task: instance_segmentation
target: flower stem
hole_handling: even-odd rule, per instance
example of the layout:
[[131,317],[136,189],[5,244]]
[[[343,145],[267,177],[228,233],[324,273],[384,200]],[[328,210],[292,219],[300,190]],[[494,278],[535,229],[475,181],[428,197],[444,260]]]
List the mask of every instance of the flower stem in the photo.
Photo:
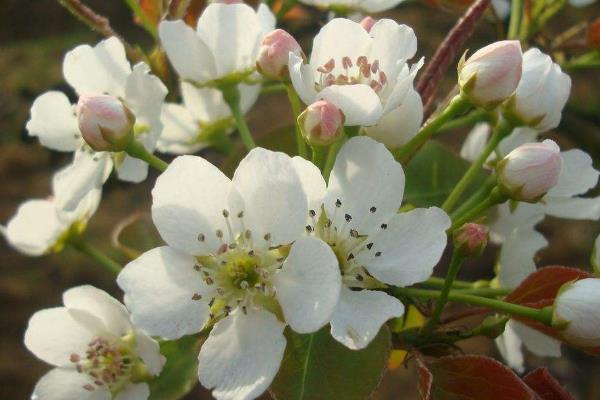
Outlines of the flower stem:
[[69,242],[72,247],[104,267],[107,270],[112,273],[117,274],[122,270],[122,266],[118,263],[103,253],[99,250],[95,248],[81,239],[77,239]]
[[478,109],[462,117],[457,118],[449,121],[439,128],[439,130],[435,133],[436,135],[447,131],[466,126],[471,126],[479,122],[490,122],[490,117],[487,111]]
[[437,323],[438,323],[445,305],[448,300],[448,296],[459,271],[465,259],[466,258],[455,249],[452,256],[445,282],[439,297],[437,300],[434,310],[430,318],[427,322],[423,329],[423,335],[430,335]]
[[294,118],[294,124],[296,136],[297,147],[298,155],[306,159],[308,158],[307,149],[307,145],[303,137],[298,124],[298,117],[301,112],[301,105],[300,100],[296,92],[291,84],[287,84],[286,89],[287,95],[293,112]]
[[237,84],[228,84],[220,87],[224,100],[228,105],[235,121],[242,141],[248,150],[255,148],[256,146],[246,122],[245,117],[240,107],[240,96],[239,89]]
[[154,168],[162,172],[165,171],[169,164],[164,161],[148,151],[142,144],[134,139],[128,145],[125,150],[127,154],[133,157],[144,161]]
[[522,12],[523,0],[512,0],[510,10],[510,18],[508,32],[508,39],[515,39],[519,38]]
[[463,193],[476,177],[485,162],[498,145],[502,139],[510,134],[514,127],[511,123],[504,119],[502,119],[495,128],[492,136],[484,149],[477,159],[473,162],[459,182],[456,185],[442,206],[442,209],[447,212],[450,212]]
[[[448,295],[448,300],[452,302],[481,306],[495,310],[499,312],[529,318],[538,321],[550,326],[552,318],[552,307],[548,307],[541,309],[533,308],[510,303],[500,300],[477,296],[470,294],[464,294],[459,291],[451,291]],[[412,288],[393,288],[392,293],[397,296],[411,297],[425,299],[439,299],[442,294],[440,291]]]
[[448,231],[450,233],[460,227],[464,224],[474,219],[480,215],[489,208],[493,206],[501,203],[507,200],[507,196],[502,193],[496,186],[486,198],[486,199],[471,209],[463,215],[459,216],[453,221],[452,225]]
[[405,165],[414,155],[430,138],[434,134],[445,124],[451,120],[455,116],[464,113],[470,106],[468,102],[459,94],[452,99],[446,109],[440,114],[428,121],[421,129],[407,144],[393,152],[396,159]]
[[[445,285],[446,279],[438,277],[431,277],[426,281],[419,284],[428,287],[433,288],[437,288],[441,289]],[[453,289],[471,289],[475,287],[474,284],[476,282],[469,282],[465,281],[455,280],[453,283]]]
[[312,146],[312,163],[316,166],[322,171],[323,173],[326,162],[326,158],[328,154],[328,147],[326,146]]
[[332,170],[338,153],[340,149],[346,140],[346,136],[344,133],[337,141],[330,145],[325,164],[322,171],[324,179],[327,181]]
[[493,175],[488,177],[488,178],[472,196],[465,201],[454,211],[450,215],[452,219],[456,219],[461,215],[469,211],[474,207],[484,200],[488,196],[490,192],[496,185],[496,177]]

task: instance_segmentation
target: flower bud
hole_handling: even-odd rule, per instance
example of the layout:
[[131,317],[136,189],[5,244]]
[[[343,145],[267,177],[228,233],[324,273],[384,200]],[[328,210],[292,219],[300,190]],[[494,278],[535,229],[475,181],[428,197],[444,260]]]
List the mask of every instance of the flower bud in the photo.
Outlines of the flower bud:
[[541,143],[529,143],[519,146],[498,163],[496,171],[500,190],[512,199],[525,202],[535,203],[540,199],[553,187],[557,184],[562,168],[562,159],[558,145],[551,140],[546,140]]
[[324,100],[319,100],[307,107],[298,117],[298,123],[305,140],[311,145],[322,146],[326,146],[336,141],[342,133],[345,117],[339,108],[335,105]]
[[557,127],[560,121],[562,110],[568,99],[571,87],[571,80],[551,58],[536,48],[530,48],[523,56],[523,75],[513,96],[503,107],[504,115],[516,125],[524,125],[534,128],[539,131],[545,131]]
[[488,109],[494,108],[499,105],[513,94],[521,78],[522,66],[522,54],[520,42],[515,40],[506,40],[493,43],[479,50],[466,60],[461,60],[458,69],[459,84],[462,92],[472,104]]
[[120,100],[115,97],[106,95],[88,96],[82,95],[79,99],[76,109],[79,123],[79,128],[84,139],[93,150],[100,151],[123,151],[132,139],[133,129],[135,121],[135,116]]
[[483,225],[475,223],[466,223],[453,233],[453,241],[455,250],[465,257],[476,257],[480,256],[487,245],[489,238],[489,229]]
[[554,303],[554,311],[552,319],[552,325],[561,330],[562,336],[568,341],[576,345],[590,347],[600,346],[600,295],[600,279],[590,278],[567,283],[561,287]]
[[374,26],[377,21],[373,18],[369,16],[366,16],[361,20],[360,25],[368,32],[370,32],[372,27]]
[[296,40],[287,32],[281,29],[275,29],[264,37],[259,52],[257,60],[257,68],[259,72],[268,77],[276,79],[280,79],[288,74],[287,68],[289,61],[289,56],[290,52],[302,57],[302,49]]

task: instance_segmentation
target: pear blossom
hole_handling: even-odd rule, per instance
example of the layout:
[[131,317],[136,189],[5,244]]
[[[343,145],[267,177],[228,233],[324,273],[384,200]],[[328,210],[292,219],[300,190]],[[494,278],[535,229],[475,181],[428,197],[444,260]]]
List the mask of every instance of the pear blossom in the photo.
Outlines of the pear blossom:
[[458,69],[459,83],[462,93],[475,105],[486,108],[494,108],[514,93],[521,78],[522,68],[522,54],[520,42],[516,40],[506,40],[493,43],[478,50],[465,61],[460,64]]
[[[222,94],[218,89],[210,88],[196,88],[191,83],[181,82],[182,104],[174,103],[165,103],[161,109],[160,119],[163,126],[163,130],[157,142],[157,151],[174,154],[193,154],[213,144],[215,136],[229,134],[234,131],[235,124],[231,115],[230,109],[224,101]],[[241,112],[247,112],[254,104],[259,96],[260,86],[255,85],[239,84]]]
[[347,12],[351,11],[361,13],[377,13],[394,8],[405,0],[300,0],[301,3],[319,8],[319,9],[340,10]]
[[1,232],[11,246],[23,254],[30,256],[40,256],[50,252],[62,250],[65,242],[72,235],[80,234],[85,228],[88,221],[96,211],[101,198],[101,189],[94,189],[85,195],[73,210],[66,210],[59,200],[67,189],[60,180],[64,170],[55,174],[53,181],[53,195],[45,199],[33,199],[23,202],[5,227],[1,227]]
[[559,65],[553,62],[550,56],[535,48],[531,48],[523,54],[522,75],[521,79],[512,98],[504,106],[504,113],[508,116],[518,125],[525,125],[543,132],[557,127],[560,121],[562,111],[568,99],[571,88],[571,79],[567,74],[563,73]]
[[595,347],[600,346],[600,314],[599,310],[600,304],[598,293],[600,289],[600,279],[592,278],[588,278],[572,282],[566,283],[559,291],[554,304],[554,312],[552,320],[552,324],[561,330],[561,335],[569,342],[580,346],[589,347]]
[[336,18],[327,23],[314,38],[310,62],[305,64],[303,58],[291,53],[288,67],[292,83],[301,100],[307,105],[319,100],[326,100],[336,105],[345,114],[345,126],[372,126],[377,124],[384,115],[398,108],[403,102],[413,85],[414,78],[423,61],[409,67],[407,60],[415,55],[417,48],[417,39],[412,29],[405,25],[401,25],[390,19],[382,19],[376,22],[368,32],[358,23],[348,19]]
[[261,43],[264,36],[275,28],[275,17],[266,5],[260,4],[256,11],[248,5],[241,3],[223,4],[211,3],[204,10],[197,23],[196,32],[181,20],[160,22],[158,35],[171,63],[182,79],[203,86],[210,86],[210,82],[227,77],[240,81],[254,74]]
[[150,394],[149,385],[143,381],[159,374],[166,360],[160,353],[158,343],[133,325],[130,320],[128,311],[121,303],[104,291],[88,285],[68,289],[63,295],[64,306],[37,311],[30,319],[25,335],[25,346],[39,358],[55,367],[39,380],[32,395],[32,399],[49,400],[98,400],[102,399],[129,400],[146,400]]
[[450,218],[439,208],[418,208],[407,212],[397,213],[402,201],[405,181],[403,169],[384,146],[367,137],[355,137],[346,142],[338,154],[327,185],[316,166],[299,157],[295,157],[294,161],[303,182],[309,203],[306,225],[307,236],[319,238],[328,244],[336,255],[342,275],[343,286],[339,302],[331,319],[331,334],[338,341],[351,349],[360,349],[366,347],[378,332],[382,324],[391,318],[403,315],[405,307],[399,300],[377,289],[385,288],[386,284],[398,286],[408,286],[425,280],[430,277],[446,246],[446,231],[450,225]]
[[337,304],[341,288],[341,279],[335,255],[325,243],[317,239],[303,236],[308,204],[298,173],[291,158],[284,154],[256,147],[241,162],[230,180],[219,169],[200,157],[182,156],[175,159],[158,179],[153,190],[152,218],[166,245],[149,251],[127,265],[116,280],[125,293],[125,303],[131,311],[134,323],[151,334],[171,339],[212,328],[199,353],[199,380],[218,399],[254,399],[267,389],[278,370],[286,344],[283,331],[286,324],[299,333],[312,333],[328,323]]
[[[124,47],[117,38],[113,37],[102,41],[94,47],[87,45],[80,45],[66,54],[63,64],[63,76],[79,95],[89,96],[108,95],[116,97],[133,112],[136,122],[134,129],[136,137],[149,151],[153,151],[162,128],[159,118],[160,109],[167,90],[160,80],[149,73],[149,67],[143,63],[137,63],[132,69],[126,58]],[[55,150],[75,153],[71,168],[62,172],[67,181],[69,190],[58,200],[62,207],[72,210],[90,190],[100,187],[109,176],[103,172],[115,166],[119,179],[131,182],[141,182],[147,177],[148,164],[123,153],[92,152],[82,137],[74,107],[63,92],[49,91],[36,98],[32,106],[30,120],[26,123],[29,135],[38,137],[42,145]]]

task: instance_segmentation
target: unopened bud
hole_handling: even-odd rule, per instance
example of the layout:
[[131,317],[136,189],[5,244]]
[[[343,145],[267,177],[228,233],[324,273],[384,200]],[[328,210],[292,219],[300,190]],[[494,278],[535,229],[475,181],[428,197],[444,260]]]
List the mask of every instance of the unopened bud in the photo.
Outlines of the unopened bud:
[[568,341],[576,345],[590,347],[600,346],[600,295],[600,279],[588,278],[572,282],[566,283],[559,291],[554,304],[554,310],[552,320],[553,327],[561,330],[561,335]]
[[334,142],[341,136],[345,118],[339,107],[331,103],[324,100],[319,100],[307,107],[298,117],[298,123],[304,138],[310,145],[325,146]]
[[100,151],[123,151],[131,140],[133,133],[133,129],[135,122],[135,115],[117,98],[112,96],[104,95],[87,96],[83,95],[79,99],[76,109],[79,123],[79,128],[84,139],[93,150]]
[[458,68],[459,84],[462,92],[472,104],[488,109],[492,109],[496,107],[513,94],[521,78],[522,68],[522,54],[520,42],[515,40],[506,40],[493,43],[479,50],[466,60],[462,60]]
[[368,32],[370,32],[372,27],[374,26],[377,21],[373,18],[369,16],[367,16],[361,20],[360,25]]
[[453,233],[453,241],[455,250],[465,257],[477,257],[481,255],[487,245],[489,238],[489,229],[483,225],[475,223],[466,223]]
[[548,139],[540,143],[529,143],[519,146],[498,163],[497,168],[498,185],[501,191],[512,199],[520,201],[534,203],[538,201],[551,189],[557,184],[562,168],[562,158],[560,154],[560,149],[554,141]]
[[259,72],[268,77],[278,79],[285,77],[288,73],[289,53],[293,53],[300,57],[303,55],[301,47],[295,39],[287,32],[281,29],[275,29],[264,37],[259,52],[257,60],[257,68]]

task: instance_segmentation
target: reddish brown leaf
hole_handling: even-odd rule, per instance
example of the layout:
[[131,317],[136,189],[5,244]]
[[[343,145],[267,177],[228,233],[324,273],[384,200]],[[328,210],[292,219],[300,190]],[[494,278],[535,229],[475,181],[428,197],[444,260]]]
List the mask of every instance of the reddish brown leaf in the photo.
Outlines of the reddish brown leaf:
[[513,292],[507,296],[506,300],[513,303],[525,305],[526,304],[532,305],[541,302],[547,302],[549,299],[551,305],[560,287],[565,283],[575,280],[591,277],[589,273],[578,269],[559,266],[549,266],[539,269],[527,277]]
[[431,393],[433,381],[433,375],[427,367],[424,361],[421,356],[417,355],[415,357],[417,365],[417,371],[419,380],[418,385],[419,392],[421,400],[432,400]]
[[541,400],[574,400],[574,397],[558,382],[554,378],[550,373],[547,368],[541,367],[531,372],[522,379],[530,388],[534,390]]
[[514,372],[499,362],[489,357],[470,355],[463,356],[451,356],[440,358],[428,366],[433,376],[432,395],[432,400],[536,400],[536,395]]

